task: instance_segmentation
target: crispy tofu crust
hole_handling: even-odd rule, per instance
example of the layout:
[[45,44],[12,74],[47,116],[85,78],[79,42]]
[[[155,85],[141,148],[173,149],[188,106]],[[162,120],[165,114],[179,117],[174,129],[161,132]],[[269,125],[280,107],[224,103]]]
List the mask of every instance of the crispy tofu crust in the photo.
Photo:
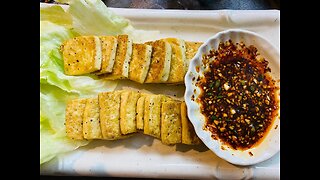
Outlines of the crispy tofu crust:
[[182,142],[183,144],[194,145],[200,144],[201,140],[199,138],[196,134],[193,126],[188,118],[187,113],[187,108],[185,102],[182,102],[181,105],[181,112],[182,130]]
[[66,108],[66,121],[65,121],[67,137],[78,140],[87,139],[102,139],[111,140],[122,139],[131,135],[138,130],[143,130],[144,134],[152,136],[161,139],[163,144],[170,145],[180,143],[191,145],[201,144],[201,141],[196,134],[194,128],[187,115],[187,108],[185,102],[178,101],[164,95],[157,95],[135,92],[136,91],[120,90],[122,91],[108,92],[103,92],[98,94],[98,98],[68,100]]
[[66,107],[65,120],[66,131],[67,137],[78,140],[80,140],[84,139],[83,134],[83,116],[85,108],[86,103],[86,99],[73,99],[75,100],[71,100],[67,101]]
[[165,38],[167,39],[163,39],[170,44],[172,49],[172,55],[170,69],[169,77],[167,81],[167,83],[183,83],[184,81],[184,76],[187,70],[186,51],[185,44],[184,40],[175,38]]
[[160,139],[161,137],[161,130],[160,132],[161,124],[161,115],[160,117],[161,108],[162,96],[160,95],[147,95],[145,96],[144,111],[144,134],[146,134]]
[[174,99],[170,97],[165,95],[161,95],[162,97],[162,102],[172,101],[176,101]]
[[143,130],[144,124],[144,110],[145,96],[140,96],[137,102],[136,113],[136,126],[138,130]]
[[149,70],[151,60],[152,46],[145,44],[133,44],[132,57],[130,62],[129,71],[129,79],[133,81],[135,81],[139,83],[144,83],[145,80],[147,76],[147,74]]
[[169,43],[166,42],[162,40],[155,40],[157,41],[149,42],[144,43],[152,46],[152,50],[151,61],[149,71],[146,78],[145,83],[163,83],[167,81],[169,76],[170,71],[171,59],[172,49]]
[[103,92],[98,94],[100,111],[100,123],[102,134],[103,139],[112,140],[121,139],[122,135],[120,129],[120,105],[121,93],[120,91],[117,91],[113,92]]
[[191,59],[194,57],[197,52],[199,48],[203,43],[204,42],[190,42],[186,41],[185,43],[186,47],[186,53],[187,65],[187,69],[188,69]]
[[161,113],[161,139],[163,144],[172,145],[172,144],[181,143],[182,134],[181,115],[181,102],[175,101],[169,101],[165,102],[162,102]]
[[136,107],[137,101],[140,96],[140,93],[133,91],[122,91],[121,94],[120,113],[120,127],[121,133],[125,135],[128,134],[137,132],[136,123]]
[[117,45],[118,44],[117,41],[118,41],[116,37],[112,36],[99,36],[99,37],[101,44],[102,57],[101,70],[96,73],[98,75],[99,75],[112,72],[115,60]]
[[98,97],[94,98],[88,98],[86,102],[83,118],[83,135],[85,139],[102,139],[102,136],[100,124],[100,115],[99,108]]
[[118,43],[116,51],[116,55],[114,64],[113,69],[111,74],[105,74],[100,77],[107,79],[108,80],[124,79],[128,78],[129,70],[129,64],[131,59],[132,51],[132,42],[131,38],[127,35],[118,35],[117,38]]
[[101,69],[101,44],[99,38],[96,36],[80,36],[66,41],[61,45],[60,49],[62,52],[63,59],[64,63],[64,70],[65,74],[70,75],[81,75],[91,73]]

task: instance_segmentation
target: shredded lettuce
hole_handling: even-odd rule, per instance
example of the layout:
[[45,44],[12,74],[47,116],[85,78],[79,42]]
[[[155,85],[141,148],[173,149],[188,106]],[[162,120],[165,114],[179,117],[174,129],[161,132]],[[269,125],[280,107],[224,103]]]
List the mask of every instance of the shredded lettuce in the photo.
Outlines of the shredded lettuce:
[[132,37],[134,42],[140,42],[156,38],[159,33],[158,31],[151,31],[137,30],[131,25],[129,20],[117,15],[105,6],[101,0],[65,0],[62,2],[70,4],[66,10],[58,5],[46,6],[40,8],[40,164],[49,161],[53,158],[62,153],[74,150],[81,146],[87,145],[90,141],[82,140],[83,141],[67,139],[64,125],[65,117],[65,113],[66,101],[70,99],[96,96],[99,92],[106,91],[111,91],[115,89],[117,85],[117,81],[109,81],[97,79],[96,75],[76,76],[69,76],[64,74],[63,61],[59,48],[63,41],[81,35],[110,35],[127,34]]

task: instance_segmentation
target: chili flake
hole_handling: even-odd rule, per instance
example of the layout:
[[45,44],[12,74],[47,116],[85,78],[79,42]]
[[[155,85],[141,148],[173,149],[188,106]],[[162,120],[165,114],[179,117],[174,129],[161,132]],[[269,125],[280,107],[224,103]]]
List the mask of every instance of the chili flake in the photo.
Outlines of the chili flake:
[[197,100],[201,107],[201,112],[206,118],[206,129],[212,132],[212,138],[221,140],[226,144],[235,149],[247,149],[258,143],[264,137],[276,116],[279,105],[279,101],[275,93],[280,89],[276,85],[270,74],[271,70],[268,66],[268,61],[263,58],[254,46],[247,47],[244,43],[238,43],[234,44],[230,40],[219,44],[218,50],[211,49],[208,55],[203,55],[202,61],[207,68],[204,72],[204,76],[197,80],[196,86],[200,88],[201,92]]

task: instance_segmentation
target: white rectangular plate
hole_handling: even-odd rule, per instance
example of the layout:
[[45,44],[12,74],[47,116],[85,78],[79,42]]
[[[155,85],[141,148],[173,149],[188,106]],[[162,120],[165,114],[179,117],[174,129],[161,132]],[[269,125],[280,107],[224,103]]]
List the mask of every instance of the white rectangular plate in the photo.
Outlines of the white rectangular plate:
[[[191,146],[180,144],[173,146],[164,145],[158,140],[146,135],[141,134],[137,134],[127,139],[114,141],[95,140],[88,145],[66,154],[61,155],[51,161],[40,166],[40,174],[47,175],[71,175],[133,177],[166,178],[207,179],[256,179],[280,179],[280,153],[267,161],[248,167],[235,166],[221,159],[203,145],[195,146]],[[139,29],[160,31],[159,36],[153,39],[165,37],[176,37],[191,41],[204,41],[211,36],[220,31],[232,28],[240,28],[256,32],[263,36],[280,49],[280,12],[277,10],[250,10],[246,11],[232,10],[209,10],[205,11],[195,10],[163,10],[131,9],[111,8],[114,12],[131,20],[133,26]],[[117,89],[125,88],[129,87],[155,93],[167,94],[183,100],[184,86],[154,85],[139,85],[135,83],[127,81],[121,81]]]

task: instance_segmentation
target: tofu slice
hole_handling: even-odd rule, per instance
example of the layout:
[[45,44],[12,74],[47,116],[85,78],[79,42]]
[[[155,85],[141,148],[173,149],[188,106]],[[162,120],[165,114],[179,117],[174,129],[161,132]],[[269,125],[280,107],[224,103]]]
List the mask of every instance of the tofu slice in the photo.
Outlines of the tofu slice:
[[146,134],[160,139],[161,137],[161,130],[160,132],[161,124],[161,117],[160,112],[161,114],[161,109],[162,95],[151,95],[151,94],[145,96],[144,109],[144,134]]
[[96,98],[88,98],[86,102],[83,118],[83,135],[85,139],[102,139],[102,136],[100,124],[100,112],[99,108],[98,97],[94,97]]
[[182,135],[181,113],[181,102],[175,101],[169,101],[165,102],[162,102],[161,111],[161,139],[163,144],[171,145],[174,144],[181,143]]
[[124,79],[128,78],[129,70],[129,64],[131,59],[132,53],[132,42],[131,38],[127,35],[118,35],[117,38],[118,44],[116,50],[116,55],[114,64],[113,69],[111,74],[105,74],[100,77],[109,80]]
[[100,42],[101,42],[102,60],[101,67],[100,71],[96,72],[97,75],[99,75],[112,72],[115,60],[116,53],[118,41],[116,37],[112,36],[99,36]]
[[152,46],[145,44],[133,44],[132,57],[130,62],[129,71],[129,79],[133,81],[135,81],[139,83],[144,83],[148,73],[151,60]]
[[143,130],[144,124],[144,112],[145,96],[140,96],[138,100],[137,99],[136,112],[136,128],[139,130]]
[[86,103],[86,99],[73,99],[75,100],[71,100],[67,101],[66,108],[65,118],[66,133],[67,137],[78,140],[80,140],[84,139],[83,134],[83,116],[85,108]]
[[183,144],[194,145],[200,144],[201,140],[199,138],[196,134],[194,128],[192,124],[188,118],[187,113],[187,108],[185,102],[182,102],[181,105],[181,112],[182,130],[182,142]]
[[146,78],[145,83],[163,83],[167,81],[169,76],[171,62],[172,50],[170,44],[162,40],[155,40],[157,41],[149,42],[144,43],[152,46],[152,51],[150,67]]
[[187,65],[187,69],[188,69],[190,62],[197,52],[199,48],[203,43],[204,42],[191,42],[187,41],[185,42],[186,48],[186,53]]
[[122,135],[120,129],[120,107],[121,91],[115,91],[113,92],[103,92],[98,94],[99,101],[100,115],[100,123],[102,135],[103,139],[110,140],[122,139]]
[[175,101],[174,99],[168,96],[164,95],[162,95],[162,102]]
[[101,54],[101,44],[99,38],[96,36],[80,36],[66,41],[61,45],[60,49],[62,53],[64,64],[64,71],[66,75],[81,75],[91,73],[100,70],[102,57]]
[[122,92],[121,93],[120,113],[120,127],[121,133],[125,135],[137,132],[136,121],[136,107],[139,96],[140,98],[140,93],[133,91],[124,91]]
[[163,39],[170,44],[172,48],[172,56],[171,60],[169,77],[167,81],[167,83],[175,83],[179,84],[184,82],[184,77],[187,70],[186,50],[186,46],[184,40],[176,38],[165,38],[167,39]]

